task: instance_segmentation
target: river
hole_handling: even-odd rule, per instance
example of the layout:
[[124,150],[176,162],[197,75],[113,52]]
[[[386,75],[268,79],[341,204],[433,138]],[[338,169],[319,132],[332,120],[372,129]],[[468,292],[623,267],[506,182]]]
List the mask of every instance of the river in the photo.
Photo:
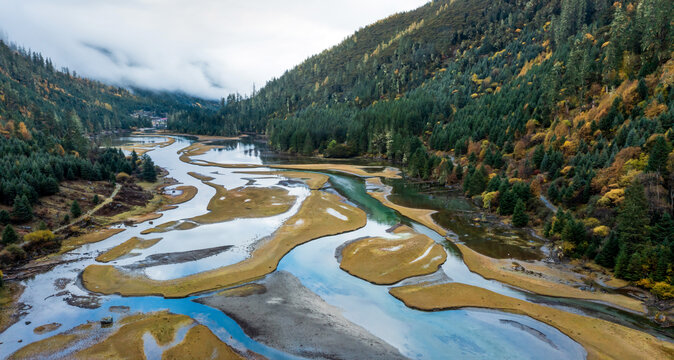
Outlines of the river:
[[[478,286],[509,296],[530,301],[543,302],[571,311],[590,314],[657,333],[653,326],[636,316],[595,303],[544,298],[525,293],[470,272],[450,243],[440,235],[384,206],[366,193],[367,184],[359,177],[329,172],[330,181],[324,190],[337,193],[368,214],[366,227],[339,235],[320,238],[296,247],[281,260],[278,269],[294,275],[303,285],[329,304],[339,309],[345,318],[396,348],[404,356],[415,359],[461,358],[468,359],[500,358],[523,359],[577,359],[586,357],[585,349],[557,329],[525,316],[491,310],[470,309],[430,312],[417,311],[407,307],[388,293],[389,286],[378,286],[357,278],[340,269],[335,250],[346,242],[363,237],[388,236],[386,230],[398,223],[406,223],[446,247],[448,258],[439,271],[452,281]],[[32,329],[38,325],[56,322],[61,324],[60,333],[88,321],[96,321],[111,314],[110,306],[129,306],[132,312],[148,312],[167,309],[174,313],[187,315],[206,326],[224,342],[242,351],[249,350],[274,359],[298,358],[251,339],[234,320],[218,310],[192,301],[208,294],[179,299],[167,299],[155,296],[131,297],[94,295],[100,306],[93,309],[72,306],[64,301],[65,292],[81,296],[93,296],[81,284],[79,276],[86,267],[95,263],[97,255],[154,226],[147,223],[126,227],[124,231],[103,241],[84,246],[63,256],[68,262],[22,283],[26,287],[20,301],[31,307],[23,318],[0,335],[0,356],[5,357],[27,344],[49,337],[54,334],[35,334]],[[205,213],[208,202],[216,191],[187,173],[196,172],[213,177],[212,182],[231,189],[253,183],[259,187],[277,186],[287,190],[299,200],[285,213],[261,219],[241,219],[159,234],[163,239],[153,247],[136,251],[139,255],[114,261],[113,266],[129,266],[151,255],[180,252],[231,245],[232,249],[196,261],[154,266],[143,269],[145,275],[156,280],[174,279],[239,262],[249,256],[251,246],[258,240],[273,233],[283,222],[297,212],[301,201],[309,195],[307,187],[278,182],[284,178],[277,176],[253,176],[236,169],[197,166],[180,161],[176,153],[194,140],[177,136],[174,144],[148,152],[154,162],[180,183],[197,187],[199,192],[193,199],[165,212],[156,223],[185,219]],[[225,164],[242,164],[261,165],[294,161],[273,155],[262,145],[250,142],[235,141],[193,158]],[[490,247],[480,230],[459,221],[441,218],[472,207],[455,197],[452,205],[438,215],[438,222],[477,247]],[[523,258],[541,257],[541,243],[516,232],[514,245],[492,242],[500,254],[513,252]],[[407,195],[400,189],[394,196],[400,202],[420,203],[419,196],[432,203],[427,195]],[[152,143],[164,140],[156,137],[117,138],[116,146],[128,141]],[[157,356],[148,352],[148,359]],[[57,287],[57,283],[68,285]]]

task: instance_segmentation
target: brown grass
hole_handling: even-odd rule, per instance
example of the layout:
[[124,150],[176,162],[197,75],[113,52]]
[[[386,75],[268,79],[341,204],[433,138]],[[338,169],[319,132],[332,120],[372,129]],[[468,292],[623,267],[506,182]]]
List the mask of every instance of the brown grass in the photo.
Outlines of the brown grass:
[[[572,298],[598,301],[629,310],[640,313],[644,313],[645,309],[642,303],[635,299],[622,295],[584,291],[577,288],[541,277],[535,277],[522,272],[512,270],[512,261],[508,260],[501,260],[493,259],[478,253],[463,244],[455,244],[463,255],[463,260],[470,270],[488,279],[492,279],[512,286],[546,296]],[[544,267],[535,267],[534,270],[539,271],[545,271]],[[518,262],[526,268],[531,267],[528,263]],[[551,278],[551,271],[544,274]]]
[[18,283],[10,282],[12,283],[7,283],[2,287],[0,287],[0,333],[4,332],[8,328],[14,324],[19,318],[19,314],[20,310],[18,301],[24,291],[24,287]]
[[380,238],[368,238],[349,243],[342,251],[342,259],[340,267],[352,275],[376,284],[385,285],[393,284],[410,277],[430,274],[435,272],[446,261],[447,255],[443,247],[425,235],[414,232],[411,228],[403,226],[396,229],[396,233],[404,237],[398,239]]
[[391,167],[386,167],[383,171],[371,172],[366,171],[365,169],[372,168],[378,168],[382,166],[363,166],[344,164],[292,164],[290,165],[277,165],[269,166],[269,168],[299,170],[315,170],[334,171],[343,172],[358,176],[367,177],[380,177],[397,179],[401,178],[399,170]]
[[161,238],[150,239],[148,240],[137,237],[134,237],[100,255],[96,259],[96,261],[106,263],[117,259],[123,256],[128,254],[135,249],[146,249],[154,245],[159,242]]
[[27,359],[46,358],[54,354],[69,348],[73,344],[88,337],[92,334],[93,327],[91,323],[86,323],[71,330],[66,333],[58,334],[48,338],[30,344],[18,350],[9,357],[9,359]]
[[42,325],[35,328],[33,329],[33,333],[41,335],[46,333],[51,332],[61,327],[61,323],[50,323],[48,324]]
[[[163,281],[150,279],[143,275],[137,275],[123,272],[113,266],[91,265],[84,270],[82,277],[83,284],[89,290],[105,294],[118,293],[127,296],[161,295],[173,298],[184,297],[193,294],[233,286],[252,281],[274,271],[285,254],[297,246],[317,238],[352,231],[365,226],[367,220],[366,215],[362,210],[341,202],[337,195],[313,190],[311,195],[305,200],[297,214],[288,219],[272,236],[258,245],[249,258],[241,262],[213,270],[177,279]],[[328,208],[338,209],[341,214],[348,218],[345,222],[326,213]]]
[[181,194],[176,196],[166,195],[165,196],[170,204],[173,205],[181,204],[187,202],[191,200],[195,197],[198,192],[197,188],[193,186],[179,186],[174,189],[181,191]]
[[389,292],[411,308],[429,311],[472,307],[502,310],[531,317],[556,328],[583,346],[588,353],[588,359],[670,359],[674,357],[674,345],[657,339],[651,335],[603,320],[579,315],[505,296],[474,286],[457,283],[448,283],[436,285],[416,285],[393,288]]
[[93,232],[79,236],[67,238],[62,242],[61,249],[59,253],[62,254],[73,250],[87,244],[99,242],[109,238],[115,235],[124,231],[126,229],[111,228],[106,229],[98,230]]
[[216,193],[209,202],[208,207],[209,213],[189,219],[202,224],[209,224],[227,221],[240,218],[252,218],[267,217],[281,214],[290,210],[297,197],[289,195],[288,191],[284,189],[276,187],[267,188],[251,187],[242,187],[231,190],[217,184],[206,182],[206,184],[216,189]]
[[289,179],[295,179],[304,182],[312,190],[318,190],[322,188],[329,179],[327,175],[316,173],[309,172],[287,171],[240,171],[236,173],[255,175],[268,175],[281,176],[285,177]]
[[195,178],[204,182],[213,180],[216,179],[210,176],[209,176],[194,172],[188,172],[189,175]]
[[245,359],[216,336],[204,325],[198,325],[191,328],[187,333],[184,339],[176,346],[164,352],[161,359],[166,360],[201,359]]
[[185,315],[181,315],[171,314],[165,311],[156,313],[133,315],[124,318],[119,322],[123,325],[105,340],[78,352],[72,357],[80,359],[100,359],[104,358],[127,359],[145,359],[143,334],[150,333],[157,342],[158,346],[164,346],[170,343],[174,339],[177,332],[180,328],[190,325],[194,322],[191,318]]

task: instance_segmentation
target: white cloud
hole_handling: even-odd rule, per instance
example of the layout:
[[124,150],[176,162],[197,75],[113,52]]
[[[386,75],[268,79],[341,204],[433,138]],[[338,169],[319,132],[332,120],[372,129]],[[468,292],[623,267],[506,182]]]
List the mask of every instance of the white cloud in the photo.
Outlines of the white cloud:
[[177,90],[204,97],[219,98],[231,92],[249,93],[254,82],[259,87],[273,77],[277,77],[306,58],[336,44],[359,28],[396,12],[410,10],[424,4],[427,0],[353,0],[329,1],[289,0],[285,1],[263,0],[234,1],[225,0],[0,0],[0,26],[12,41],[51,57],[56,66],[66,66],[80,74],[120,85],[134,85],[152,89]]

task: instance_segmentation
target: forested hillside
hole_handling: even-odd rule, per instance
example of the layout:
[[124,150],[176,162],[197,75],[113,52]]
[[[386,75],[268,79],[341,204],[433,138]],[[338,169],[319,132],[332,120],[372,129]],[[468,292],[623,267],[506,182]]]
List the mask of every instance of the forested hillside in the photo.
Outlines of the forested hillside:
[[[404,166],[409,176],[432,180],[442,184],[460,184],[467,193],[490,210],[509,218],[515,226],[533,225],[557,242],[567,257],[586,257],[614,270],[619,277],[636,281],[663,296],[673,296],[674,228],[672,209],[674,202],[674,162],[672,125],[674,118],[673,2],[669,0],[614,1],[610,0],[460,0],[431,2],[417,10],[392,16],[362,29],[333,48],[315,56],[266,85],[251,97],[229,96],[218,112],[190,111],[173,114],[168,125],[181,131],[233,135],[246,130],[266,134],[275,150],[338,157],[361,155],[387,158]],[[547,216],[539,198],[543,196],[561,209],[555,216]]]
[[24,222],[33,218],[29,207],[38,201],[41,196],[58,193],[61,180],[108,180],[121,170],[123,155],[103,153],[93,145],[91,135],[98,134],[105,130],[127,129],[133,126],[149,125],[146,120],[133,118],[129,115],[135,110],[145,110],[163,113],[189,108],[196,104],[193,99],[178,95],[134,94],[127,90],[78,77],[66,69],[56,71],[51,61],[40,54],[9,46],[0,41],[0,204],[13,207],[10,215],[4,210],[0,211],[0,223],[15,222]]

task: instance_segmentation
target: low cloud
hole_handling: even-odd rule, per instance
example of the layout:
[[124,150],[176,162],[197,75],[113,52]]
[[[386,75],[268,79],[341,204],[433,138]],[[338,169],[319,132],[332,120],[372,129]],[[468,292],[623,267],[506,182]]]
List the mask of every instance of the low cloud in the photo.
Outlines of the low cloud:
[[306,58],[336,44],[359,28],[396,12],[410,10],[424,4],[426,0],[360,0],[324,1],[294,0],[284,1],[262,0],[237,1],[217,0],[0,0],[0,27],[10,40],[51,58],[57,67],[66,67],[80,74],[114,84],[158,90],[181,91],[198,96],[217,99],[233,92],[250,93],[254,83],[259,87],[273,77],[277,77]]

